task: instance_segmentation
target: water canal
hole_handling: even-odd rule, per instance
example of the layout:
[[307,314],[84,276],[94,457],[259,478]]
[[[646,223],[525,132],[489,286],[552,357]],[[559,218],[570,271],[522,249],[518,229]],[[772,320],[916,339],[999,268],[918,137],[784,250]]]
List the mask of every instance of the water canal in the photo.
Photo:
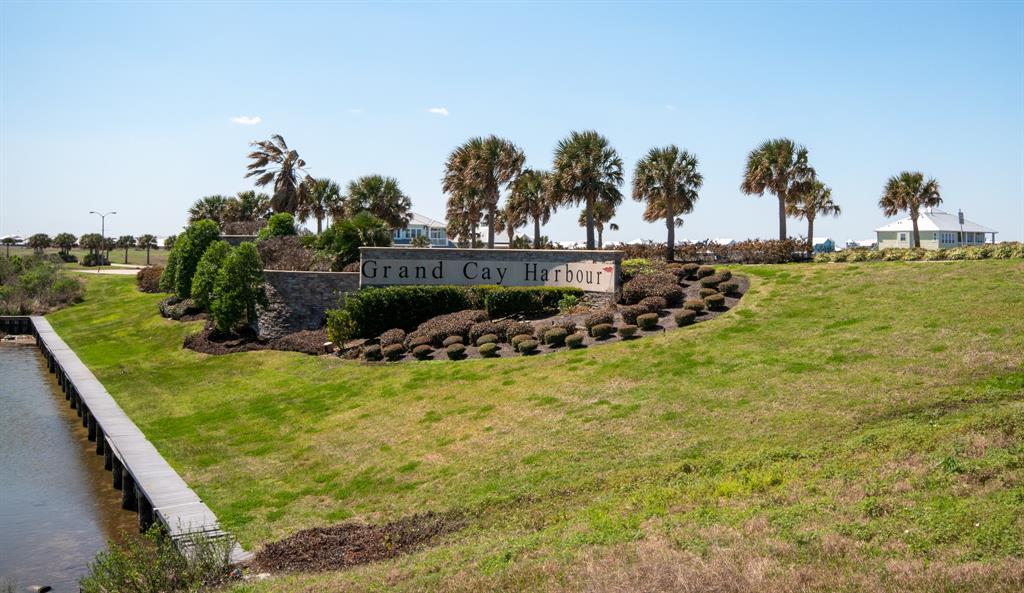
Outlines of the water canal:
[[121,541],[125,537],[137,537],[138,526],[136,513],[121,509],[121,493],[110,486],[111,476],[103,467],[103,456],[95,454],[95,445],[89,442],[80,418],[68,405],[35,345],[0,344],[0,590],[11,584],[14,591],[25,591],[26,587],[48,585],[57,593],[78,591],[77,581],[97,552],[103,549],[107,540]]

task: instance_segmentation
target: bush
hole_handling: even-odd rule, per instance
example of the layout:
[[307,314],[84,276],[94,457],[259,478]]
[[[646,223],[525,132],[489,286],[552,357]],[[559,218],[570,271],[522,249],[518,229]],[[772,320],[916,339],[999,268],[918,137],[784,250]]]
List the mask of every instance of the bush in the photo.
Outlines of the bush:
[[160,292],[169,293],[175,292],[177,261],[177,253],[172,249],[168,256],[166,265],[160,277],[159,286]]
[[642,299],[638,304],[640,306],[644,308],[651,313],[659,313],[668,307],[668,303],[663,297],[657,296],[653,296]]
[[482,357],[488,358],[499,357],[498,347],[497,343],[484,343],[479,347],[479,351]]
[[263,280],[262,266],[255,246],[251,243],[243,243],[238,247],[233,249],[224,262],[216,278],[210,307],[217,327],[220,331],[229,332],[241,323],[251,325],[256,319],[256,304],[266,304],[266,298],[262,288]]
[[604,323],[592,326],[590,329],[590,335],[596,339],[604,339],[610,336],[615,328],[610,324]]
[[703,300],[695,300],[691,299],[687,300],[683,303],[683,308],[686,309],[691,310],[698,313],[704,310],[706,306]]
[[81,301],[84,294],[84,287],[79,278],[68,274],[59,264],[59,257],[55,256],[48,257],[33,255],[7,257],[0,254],[0,315],[44,314],[71,303]]
[[508,341],[507,331],[508,327],[514,323],[510,320],[499,320],[497,321],[485,321],[474,324],[470,329],[469,336],[470,342],[477,343],[481,336],[492,335],[496,337],[496,341]]
[[103,266],[110,265],[109,259],[102,253],[98,254],[94,252],[87,252],[82,261],[82,266],[88,267]]
[[452,335],[442,340],[442,346],[447,347],[458,344],[464,344],[464,338],[460,335]]
[[231,251],[230,245],[223,241],[213,241],[199,260],[192,282],[191,297],[198,307],[205,310],[210,308],[216,277]]
[[380,361],[382,358],[382,348],[378,345],[370,345],[362,347],[362,355],[366,360],[373,361]]
[[646,331],[652,330],[657,328],[659,318],[657,314],[653,313],[649,313],[638,316],[637,320],[637,325],[642,329]]
[[354,325],[348,312],[343,310],[328,310],[326,313],[326,322],[329,340],[337,344],[342,344],[355,335]]
[[397,344],[402,344],[406,337],[406,333],[403,329],[394,328],[386,331],[381,334],[379,340],[381,346],[386,347]]
[[544,334],[543,338],[545,344],[555,347],[563,346],[568,333],[564,328],[556,327],[547,330]]
[[571,319],[558,319],[551,322],[549,328],[560,328],[565,330],[569,334],[576,332],[576,322]]
[[175,242],[172,252],[175,256],[174,291],[180,298],[189,298],[191,294],[191,287],[193,278],[200,260],[210,244],[217,240],[220,231],[216,222],[207,219],[191,223]]
[[625,340],[634,338],[638,330],[638,326],[629,324],[631,325],[624,325],[618,328],[617,332],[620,338]]
[[635,304],[646,298],[655,296],[664,298],[668,306],[674,306],[682,300],[683,292],[674,276],[666,273],[655,273],[638,276],[626,283],[623,287],[623,300],[628,304]]
[[714,288],[700,288],[698,294],[701,299],[705,299],[707,297],[718,293],[719,291]]
[[707,305],[708,309],[717,310],[724,308],[725,303],[725,299],[724,295],[720,294],[715,294],[709,296],[704,299],[705,304]]
[[634,258],[632,259],[627,259],[621,262],[620,268],[623,280],[627,281],[639,275],[650,273],[656,271],[650,260],[645,258]]
[[406,345],[408,349],[414,350],[417,346],[428,345],[429,346],[431,342],[429,337],[424,335],[414,335],[408,337],[406,341]]
[[415,331],[411,333],[409,337],[426,336],[434,347],[444,347],[446,339],[453,336],[459,336],[464,343],[472,325],[486,318],[486,312],[479,310],[466,310],[435,317],[420,324]]
[[520,353],[524,355],[530,355],[536,353],[540,344],[536,340],[532,339],[527,339],[520,342],[517,348]]
[[721,270],[718,272],[718,276],[724,281],[726,281],[731,280],[732,276],[731,271],[727,270]]
[[514,337],[520,335],[527,335],[531,337],[535,336],[535,328],[532,323],[525,321],[517,321],[509,324],[506,328],[506,334],[510,340]]
[[427,360],[431,358],[434,351],[430,345],[423,344],[415,347],[412,351],[414,357],[419,360]]
[[620,311],[623,322],[635,326],[637,317],[638,317],[649,312],[646,308],[638,304],[636,305],[631,305],[623,307]]
[[557,310],[560,302],[564,297],[571,296],[578,298],[584,293],[581,289],[566,287],[501,287],[494,289],[487,290],[484,299],[484,306],[490,318],[500,318],[516,315],[533,314],[548,311]]
[[257,233],[257,240],[261,241],[275,237],[293,236],[297,234],[293,217],[290,213],[284,212],[272,214],[265,226]]
[[729,295],[736,295],[739,291],[739,284],[734,281],[727,281],[729,282],[724,282],[718,286],[718,289],[721,293]]
[[674,320],[677,326],[681,327],[695,323],[697,312],[689,309],[684,309],[674,314]]
[[709,276],[703,277],[700,281],[700,285],[705,288],[715,288],[724,281],[720,274],[714,274]]
[[164,270],[162,266],[152,266],[140,269],[136,276],[136,281],[138,289],[142,292],[149,293],[156,293],[161,292],[161,280]]
[[386,223],[366,211],[362,211],[349,218],[340,219],[336,221],[316,238],[316,247],[328,255],[332,260],[332,269],[338,271],[342,270],[348,265],[359,261],[359,247],[383,247],[392,245],[391,232]]
[[349,337],[371,338],[397,326],[407,332],[413,330],[422,323],[438,315],[468,309],[469,301],[465,291],[457,287],[449,286],[396,286],[384,288],[367,288],[347,294],[341,309],[347,312],[352,325],[353,334]]
[[518,351],[520,344],[525,341],[534,339],[534,336],[531,334],[519,334],[512,337],[510,342],[514,349]]
[[446,354],[450,360],[460,360],[466,357],[466,346],[461,343],[454,343],[446,346]]
[[557,305],[559,312],[563,313],[567,313],[578,307],[581,298],[573,294],[565,294],[559,301]]
[[584,347],[584,341],[587,335],[581,332],[570,334],[570,335],[566,337],[565,343],[567,347],[574,349],[580,348]]
[[476,339],[474,343],[479,347],[488,344],[495,344],[499,341],[497,335],[493,334],[484,334]]
[[264,263],[266,269],[281,270],[312,271],[332,271],[333,257],[323,252],[310,249],[304,245],[305,237],[293,236],[279,236],[260,240],[257,245],[261,259]]
[[696,277],[699,279],[711,276],[715,274],[715,268],[711,266],[699,266],[696,272]]
[[698,270],[700,268],[699,264],[692,263],[688,263],[682,265],[680,269],[683,276],[687,279],[696,279]]
[[382,348],[382,353],[385,359],[392,362],[397,361],[404,357],[405,349],[401,343],[393,343]]
[[601,325],[611,325],[614,320],[614,311],[609,309],[609,310],[600,311],[593,313],[586,318],[583,324],[589,333],[592,330],[594,326]]

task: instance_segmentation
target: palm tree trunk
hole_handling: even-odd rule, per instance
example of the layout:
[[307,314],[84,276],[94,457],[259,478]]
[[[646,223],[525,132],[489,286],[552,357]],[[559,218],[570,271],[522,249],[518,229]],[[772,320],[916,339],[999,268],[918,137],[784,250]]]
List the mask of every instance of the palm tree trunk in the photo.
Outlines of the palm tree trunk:
[[595,196],[590,195],[586,199],[586,211],[587,233],[587,249],[593,250],[595,247],[595,241],[594,208]]
[[674,214],[672,207],[672,203],[670,199],[665,199],[667,233],[666,256],[666,262],[672,262],[674,259],[674,244],[675,240],[674,231],[675,227]]
[[124,264],[128,265],[127,264],[128,254],[128,249],[126,246],[124,256]]
[[495,225],[495,212],[494,208],[489,208],[487,217],[488,221],[488,232],[487,249],[494,249]]
[[598,249],[603,249],[603,225],[596,227],[597,235],[597,245]]
[[787,236],[786,223],[786,195],[778,195],[779,207],[779,240],[782,241],[786,240]]
[[150,264],[150,248],[147,244],[147,254],[146,265],[149,266]]
[[534,249],[541,249],[540,238],[541,227],[539,217],[534,217],[534,238],[533,245]]
[[317,235],[320,235],[322,232],[322,224],[323,218],[322,216],[318,216],[316,220],[317,220]]
[[917,213],[911,213],[912,223],[912,233],[913,243],[910,247],[918,247],[920,243]]
[[814,227],[814,216],[808,216],[808,237],[807,242],[808,250],[807,248],[808,254],[813,255],[814,251],[813,231]]

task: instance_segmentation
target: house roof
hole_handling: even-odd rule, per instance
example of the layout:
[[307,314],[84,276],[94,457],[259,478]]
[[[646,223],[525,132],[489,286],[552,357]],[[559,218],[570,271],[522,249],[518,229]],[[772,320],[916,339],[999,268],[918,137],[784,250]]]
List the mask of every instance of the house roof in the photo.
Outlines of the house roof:
[[443,228],[447,226],[446,222],[433,219],[415,212],[411,212],[412,217],[408,225],[420,225],[428,227],[438,227]]
[[[932,208],[921,212],[918,218],[918,225],[919,231],[960,231],[961,227],[956,214],[952,214]],[[874,230],[877,232],[896,231],[912,231],[913,227],[911,219],[907,217],[893,222]],[[962,230],[966,232],[976,232],[993,233],[997,231],[965,219]]]

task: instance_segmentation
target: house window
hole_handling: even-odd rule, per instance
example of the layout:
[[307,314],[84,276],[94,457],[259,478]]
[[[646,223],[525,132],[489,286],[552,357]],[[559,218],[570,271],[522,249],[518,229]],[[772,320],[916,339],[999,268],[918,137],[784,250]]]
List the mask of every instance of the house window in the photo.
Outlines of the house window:
[[901,242],[906,242],[907,240],[907,234],[905,233],[899,233],[899,239],[897,239]]
[[436,240],[445,239],[445,228],[430,228],[429,231],[430,235],[430,239]]

